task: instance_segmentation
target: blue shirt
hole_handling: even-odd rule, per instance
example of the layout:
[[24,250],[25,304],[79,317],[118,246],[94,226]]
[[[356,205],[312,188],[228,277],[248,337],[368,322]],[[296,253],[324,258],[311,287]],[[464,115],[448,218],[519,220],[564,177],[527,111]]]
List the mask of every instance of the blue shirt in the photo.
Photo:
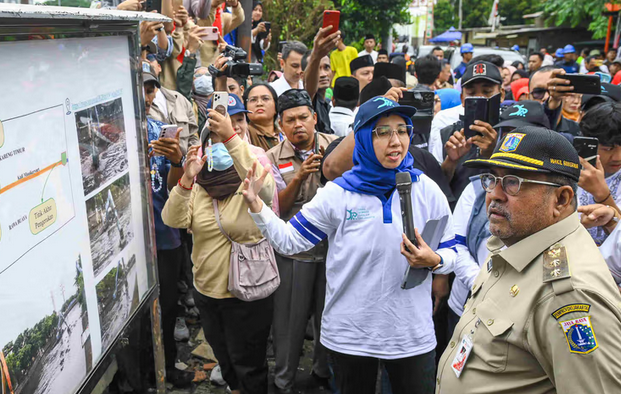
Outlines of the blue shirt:
[[580,65],[575,61],[569,62],[565,61],[561,61],[554,64],[564,69],[567,73],[579,73],[580,67]]
[[[170,167],[170,161],[161,155],[150,159],[150,172],[156,164],[157,170],[156,178],[154,182],[155,188],[159,187],[161,178],[161,187],[159,191],[152,190],[154,220],[155,224],[156,240],[156,244],[157,250],[169,250],[177,248],[181,245],[179,230],[166,226],[162,220],[161,214],[168,197],[167,178]],[[161,128],[164,123],[147,117],[148,135],[149,143],[159,139]]]
[[466,71],[467,65],[463,60],[455,70],[454,72],[455,74],[455,79],[460,79]]

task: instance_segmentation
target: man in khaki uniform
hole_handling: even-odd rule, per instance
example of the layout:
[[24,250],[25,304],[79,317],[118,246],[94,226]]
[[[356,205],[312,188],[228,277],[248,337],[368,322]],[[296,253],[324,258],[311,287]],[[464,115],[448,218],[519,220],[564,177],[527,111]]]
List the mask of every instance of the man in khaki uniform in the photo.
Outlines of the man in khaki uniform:
[[476,280],[460,321],[438,366],[437,393],[619,393],[621,389],[621,296],[599,251],[589,234],[581,224],[576,208],[575,190],[580,174],[579,158],[571,144],[557,133],[543,128],[525,126],[516,129],[504,137],[490,158],[466,161],[465,166],[489,168],[489,174],[481,174],[482,187],[487,191],[486,200],[491,236],[488,242],[490,256]]
[[[291,393],[301,354],[308,317],[313,314],[314,339],[315,343],[314,352],[313,374],[325,382],[330,375],[327,364],[326,351],[319,341],[321,316],[323,311],[326,285],[325,270],[325,261],[327,249],[327,242],[323,241],[309,251],[293,256],[276,255],[282,285],[275,291],[273,333],[275,356],[275,384],[279,393]],[[303,205],[314,197],[320,185],[320,162],[322,155],[315,150],[323,150],[337,137],[330,135],[316,132],[317,115],[312,108],[311,98],[305,90],[291,89],[280,95],[278,102],[280,125],[287,138],[266,153],[273,164],[273,173],[279,193],[280,217],[288,222],[299,212]]]

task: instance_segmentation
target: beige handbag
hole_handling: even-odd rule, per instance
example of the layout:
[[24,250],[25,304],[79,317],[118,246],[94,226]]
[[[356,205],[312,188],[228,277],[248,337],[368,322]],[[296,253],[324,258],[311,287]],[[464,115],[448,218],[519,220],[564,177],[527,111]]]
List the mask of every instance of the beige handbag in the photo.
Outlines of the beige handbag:
[[232,244],[231,249],[228,290],[237,298],[244,301],[253,301],[265,298],[272,294],[280,284],[280,278],[273,249],[266,238],[263,239],[257,243],[253,244],[241,244],[232,240],[224,230],[221,224],[217,200],[213,198],[213,203],[216,220],[220,230]]

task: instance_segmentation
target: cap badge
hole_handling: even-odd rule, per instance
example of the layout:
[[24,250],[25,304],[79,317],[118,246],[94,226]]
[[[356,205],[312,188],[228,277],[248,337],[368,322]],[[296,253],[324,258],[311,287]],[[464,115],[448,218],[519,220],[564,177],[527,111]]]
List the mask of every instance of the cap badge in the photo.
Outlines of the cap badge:
[[392,101],[386,98],[382,97],[378,97],[373,100],[373,102],[383,101],[382,102],[384,103],[377,107],[377,109],[379,109],[385,107],[394,107],[395,105],[396,104]]
[[486,65],[482,63],[475,65],[473,72],[474,75],[486,75]]
[[516,116],[525,117],[528,112],[528,109],[524,108],[524,105],[515,105],[515,109],[516,107],[517,111],[508,115],[511,116]]
[[500,151],[507,152],[512,152],[516,150],[524,137],[527,134],[519,133],[512,133],[507,135],[500,149]]

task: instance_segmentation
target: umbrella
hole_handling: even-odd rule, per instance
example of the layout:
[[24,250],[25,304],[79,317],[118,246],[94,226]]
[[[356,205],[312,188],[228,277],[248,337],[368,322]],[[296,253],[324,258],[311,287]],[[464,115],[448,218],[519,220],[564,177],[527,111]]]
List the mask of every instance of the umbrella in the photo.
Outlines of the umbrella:
[[435,43],[438,42],[449,42],[459,40],[463,39],[462,38],[462,33],[458,31],[453,27],[452,26],[449,30],[429,40],[429,42]]

